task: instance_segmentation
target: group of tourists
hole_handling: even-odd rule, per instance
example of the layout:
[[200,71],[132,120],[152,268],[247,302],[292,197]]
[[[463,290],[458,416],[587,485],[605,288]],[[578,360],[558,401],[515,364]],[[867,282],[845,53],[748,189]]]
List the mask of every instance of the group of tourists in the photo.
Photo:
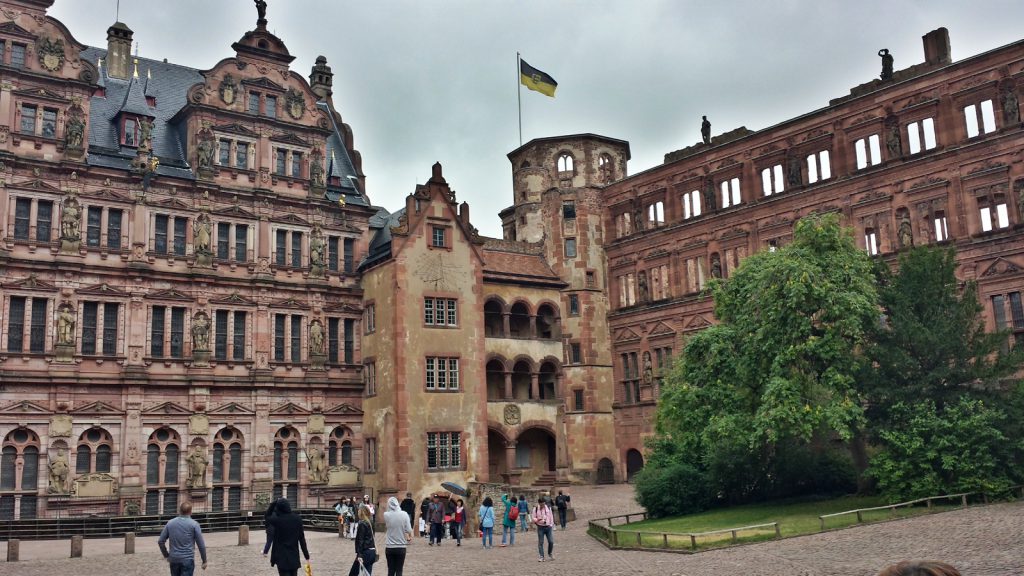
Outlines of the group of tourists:
[[[526,532],[533,526],[537,533],[539,562],[554,561],[553,552],[554,547],[553,532],[558,526],[565,531],[567,510],[570,500],[569,496],[560,491],[553,503],[548,496],[539,496],[536,503],[531,509],[524,495],[517,496],[502,495],[501,500],[503,507],[501,514],[502,537],[500,547],[514,546],[516,532]],[[477,513],[483,547],[486,549],[493,548],[493,534],[497,519],[492,497],[486,497]],[[558,511],[558,524],[556,524],[551,505]],[[545,540],[547,544],[545,557]]]

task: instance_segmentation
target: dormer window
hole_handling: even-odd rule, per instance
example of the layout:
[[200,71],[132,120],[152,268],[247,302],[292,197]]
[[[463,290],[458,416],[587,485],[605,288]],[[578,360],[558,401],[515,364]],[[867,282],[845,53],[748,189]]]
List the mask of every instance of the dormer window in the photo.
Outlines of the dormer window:
[[122,144],[126,146],[137,147],[139,140],[139,124],[137,120],[133,118],[125,118],[123,125],[123,135]]

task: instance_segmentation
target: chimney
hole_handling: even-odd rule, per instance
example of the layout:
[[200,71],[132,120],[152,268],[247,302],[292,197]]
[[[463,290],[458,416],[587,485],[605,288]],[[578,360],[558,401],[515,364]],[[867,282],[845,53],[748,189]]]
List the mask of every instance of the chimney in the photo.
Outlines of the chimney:
[[928,33],[922,37],[926,64],[937,66],[952,64],[949,35],[948,31],[944,26]]
[[469,205],[467,201],[463,201],[459,208],[459,214],[460,218],[463,223],[467,228],[471,226],[470,219],[470,214]]
[[123,79],[129,79],[133,31],[123,23],[117,22],[107,30],[108,49],[106,61],[108,77]]
[[327,59],[322,55],[318,56],[310,74],[310,84],[313,92],[321,98],[325,100],[332,95],[332,80],[333,74],[331,68],[327,64]]

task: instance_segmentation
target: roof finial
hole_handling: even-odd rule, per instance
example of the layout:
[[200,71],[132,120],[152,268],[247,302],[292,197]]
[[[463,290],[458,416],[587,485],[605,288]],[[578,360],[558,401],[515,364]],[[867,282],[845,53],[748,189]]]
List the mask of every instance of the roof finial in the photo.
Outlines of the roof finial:
[[139,77],[138,70],[138,59],[134,57],[133,62],[133,75],[134,79]]
[[257,27],[265,28],[267,23],[266,15],[267,3],[265,0],[254,0],[255,2],[258,14]]

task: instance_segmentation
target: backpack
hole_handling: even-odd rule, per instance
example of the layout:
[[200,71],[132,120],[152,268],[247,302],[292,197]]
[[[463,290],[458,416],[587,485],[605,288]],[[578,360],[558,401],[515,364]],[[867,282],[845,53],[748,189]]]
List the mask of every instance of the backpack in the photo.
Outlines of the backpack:
[[514,521],[518,518],[519,514],[518,506],[515,506],[510,508],[508,514],[508,518],[513,521]]
[[557,508],[561,510],[567,508],[566,498],[562,495],[556,497],[555,503]]

